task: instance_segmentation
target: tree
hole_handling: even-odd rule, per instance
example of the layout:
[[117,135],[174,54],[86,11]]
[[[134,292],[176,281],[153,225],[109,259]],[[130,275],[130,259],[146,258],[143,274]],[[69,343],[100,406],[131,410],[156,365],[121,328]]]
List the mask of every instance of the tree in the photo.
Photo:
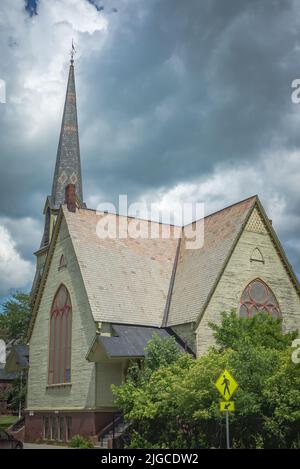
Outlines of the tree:
[[22,380],[20,373],[13,382],[12,386],[7,389],[5,396],[9,405],[12,410],[16,412],[20,409],[20,402],[21,404],[21,408],[23,408],[25,404],[26,396],[26,390],[27,374],[21,371],[22,375]]
[[[21,343],[25,340],[31,316],[30,301],[29,295],[23,292],[17,292],[12,294],[10,298],[4,302],[0,316],[0,328],[1,334],[6,341],[12,344],[17,343]],[[21,378],[21,374],[15,379],[11,387],[8,389],[6,397],[12,409],[16,411],[19,407],[21,402],[23,406],[25,401],[27,373],[23,372]]]
[[216,343],[220,350],[225,350],[229,348],[236,350],[244,346],[245,342],[254,346],[260,346],[277,350],[284,350],[291,345],[292,341],[298,336],[298,332],[294,331],[287,333],[282,333],[282,320],[274,318],[271,315],[262,313],[248,318],[240,318],[233,309],[229,314],[225,312],[221,314],[221,324],[208,323],[210,327],[214,332],[214,336]]
[[126,382],[122,387],[112,387],[117,399],[116,404],[121,409],[128,420],[134,421],[131,438],[131,447],[156,448],[168,447],[164,443],[178,438],[177,425],[181,425],[180,421],[173,422],[176,417],[176,392],[171,396],[170,391],[177,381],[183,378],[193,361],[191,356],[179,352],[174,338],[162,340],[156,336],[147,345],[145,361],[139,372],[135,364],[129,371]]
[[[146,361],[138,379],[129,379],[119,388],[114,388],[118,406],[122,409],[125,417],[132,422],[132,432],[131,447],[158,448],[175,448],[220,447],[224,446],[224,415],[219,410],[220,397],[214,383],[224,368],[228,368],[240,385],[234,396],[236,412],[231,415],[231,433],[233,446],[250,448],[299,447],[300,421],[300,365],[296,365],[291,362],[291,343],[296,333],[282,334],[280,321],[263,314],[256,318],[239,318],[231,313],[223,314],[221,324],[212,326],[216,337],[217,346],[210,349],[208,353],[195,360],[186,354],[179,354],[170,362],[164,360],[150,371]],[[160,345],[160,350],[165,349],[163,340]],[[149,343],[148,349],[151,351],[153,344]],[[154,349],[158,350],[157,341]]]
[[25,339],[29,325],[31,312],[30,308],[29,295],[23,292],[18,292],[13,294],[12,294],[10,298],[3,303],[2,307],[2,311],[0,314],[0,330],[3,335],[8,342],[20,342]]

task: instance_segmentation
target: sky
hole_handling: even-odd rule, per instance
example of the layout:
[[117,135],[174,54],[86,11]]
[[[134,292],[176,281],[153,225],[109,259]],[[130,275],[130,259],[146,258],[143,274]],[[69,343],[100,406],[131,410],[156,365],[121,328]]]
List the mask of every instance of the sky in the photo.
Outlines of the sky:
[[0,298],[4,298],[15,289],[29,289],[33,278],[35,261],[33,253],[39,247],[43,224],[42,207],[51,189],[67,79],[72,37],[77,49],[75,62],[84,198],[89,207],[94,208],[101,202],[115,202],[119,194],[128,194],[129,200],[155,202],[163,209],[179,202],[203,202],[207,214],[255,194],[259,196],[299,277],[300,273],[300,215],[299,211],[300,151],[300,105],[291,102],[292,81],[300,77],[300,2],[295,0],[90,0],[0,0],[0,79],[6,83],[6,103],[0,105]]

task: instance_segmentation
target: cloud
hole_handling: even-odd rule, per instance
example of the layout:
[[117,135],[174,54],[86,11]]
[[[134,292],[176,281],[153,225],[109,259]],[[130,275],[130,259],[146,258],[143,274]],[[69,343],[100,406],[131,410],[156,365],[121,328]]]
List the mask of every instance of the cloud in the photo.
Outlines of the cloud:
[[32,280],[34,271],[32,263],[23,259],[22,258],[16,249],[16,244],[7,229],[0,225],[0,295],[6,295],[10,289],[17,289],[27,287],[31,279]]
[[42,217],[38,220],[28,217],[15,219],[15,218],[4,217],[0,217],[0,225],[7,230],[12,236],[14,240],[15,246],[18,251],[22,253],[22,257],[27,260],[33,262],[33,254],[39,247],[41,240],[42,233],[43,227],[43,221]]
[[30,18],[21,2],[13,2],[2,0],[1,7],[0,53],[3,59],[2,76],[7,86],[7,103],[1,106],[0,116],[1,172],[0,194],[1,198],[0,210],[3,215],[21,217],[41,213],[45,197],[49,193],[54,165],[66,85],[68,56],[72,38],[77,42],[80,34],[85,38],[80,48],[80,54],[99,48],[99,44],[89,47],[91,35],[100,31],[104,32],[107,26],[107,20],[103,17],[85,0],[40,0],[37,15]]
[[[300,246],[297,242],[299,219],[297,179],[299,174],[300,122],[300,107],[291,102],[291,83],[298,75],[300,4],[294,0],[263,2],[259,0],[188,0],[150,0],[39,0],[33,16],[23,1],[2,0],[0,8],[0,51],[2,59],[0,77],[6,81],[7,104],[0,104],[0,133],[1,163],[0,186],[0,216],[14,241],[22,259],[30,260],[30,251],[37,249],[44,202],[51,189],[68,71],[69,51],[73,37],[77,48],[75,61],[84,192],[88,206],[96,206],[99,201],[116,202],[119,193],[127,193],[130,201],[154,198],[161,206],[186,198],[204,201],[209,212],[257,192],[265,205],[294,264],[299,273]],[[26,237],[35,241],[26,245],[19,230],[19,220],[28,230]]]
[[[169,189],[145,192],[139,201],[149,204],[155,204],[160,211],[162,218],[170,209],[175,211],[175,221],[177,208],[186,203],[203,203],[205,215],[215,212],[238,201],[258,194],[270,219],[280,239],[283,243],[289,258],[294,260],[293,265],[298,276],[300,279],[300,245],[299,241],[300,221],[300,212],[298,207],[299,195],[300,165],[300,151],[288,152],[280,150],[275,153],[263,155],[258,164],[250,168],[245,164],[236,165],[231,167],[224,165],[217,166],[209,177],[197,178],[192,182],[177,184]],[[177,218],[180,219],[180,212]]]

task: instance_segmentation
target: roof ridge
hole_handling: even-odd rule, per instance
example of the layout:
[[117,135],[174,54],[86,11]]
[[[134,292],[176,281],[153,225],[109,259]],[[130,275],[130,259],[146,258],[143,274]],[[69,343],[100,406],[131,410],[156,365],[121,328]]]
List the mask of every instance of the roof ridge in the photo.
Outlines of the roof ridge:
[[[82,207],[77,210],[82,211],[86,211],[93,212],[97,213],[98,212],[102,214],[114,215],[118,217],[123,217],[129,219],[138,220],[146,222],[156,223],[160,225],[168,226],[181,229],[185,226],[183,225],[170,224],[159,221],[144,218],[131,216],[129,215],[125,215],[117,213],[102,211],[85,207]],[[62,206],[65,211],[67,211],[66,206],[65,204]]]
[[237,202],[218,210],[207,215],[202,218],[194,220],[186,225],[169,224],[159,221],[149,219],[145,218],[131,216],[129,215],[125,215],[118,213],[99,211],[95,209],[83,207],[77,210],[82,211],[97,212],[105,214],[113,215],[126,218],[159,224],[172,227],[180,228],[182,229],[195,223],[201,220],[204,220],[208,218],[216,215],[233,207],[251,200],[252,198],[255,202],[258,198],[257,194]]
[[216,211],[211,213],[207,215],[202,218],[195,220],[189,224],[188,225],[184,225],[183,228],[191,225],[201,220],[204,220],[208,218],[216,215],[220,213],[230,209],[236,206],[244,203],[253,199],[254,203],[257,199],[258,200],[258,194],[251,196],[240,201],[232,204]]

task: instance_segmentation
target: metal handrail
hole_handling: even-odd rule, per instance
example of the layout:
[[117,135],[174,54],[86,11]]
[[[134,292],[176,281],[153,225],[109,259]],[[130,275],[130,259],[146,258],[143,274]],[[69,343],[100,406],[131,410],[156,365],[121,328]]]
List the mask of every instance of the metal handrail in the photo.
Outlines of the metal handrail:
[[114,431],[115,425],[121,422],[122,420],[122,416],[120,413],[116,418],[114,415],[112,422],[111,422],[106,426],[102,429],[100,431],[98,435],[98,439],[100,440],[105,434],[112,430]]

